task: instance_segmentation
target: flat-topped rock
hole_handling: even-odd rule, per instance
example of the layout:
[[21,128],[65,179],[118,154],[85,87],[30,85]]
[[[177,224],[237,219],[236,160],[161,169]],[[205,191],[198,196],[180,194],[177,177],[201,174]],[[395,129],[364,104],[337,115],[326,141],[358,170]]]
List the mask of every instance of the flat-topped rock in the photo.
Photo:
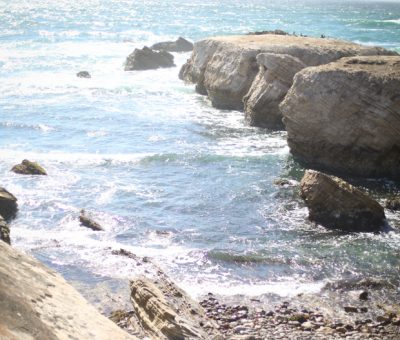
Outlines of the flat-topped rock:
[[280,107],[284,116],[284,121],[288,134],[288,143],[294,157],[303,164],[315,168],[327,169],[331,172],[366,177],[385,177],[400,179],[400,56],[371,56],[365,57],[344,58],[336,62],[321,66],[304,69],[295,76],[294,83]]
[[173,55],[168,52],[164,50],[158,51],[153,50],[145,46],[141,49],[136,48],[127,58],[125,64],[125,71],[144,70],[148,70],[162,68],[166,68],[175,66],[174,61]]
[[89,339],[110,340],[123,340],[134,339],[134,337],[123,331],[111,321],[102,315],[92,306],[71,286],[58,274],[46,267],[37,260],[14,249],[5,243],[0,241],[0,338],[12,340],[29,339],[51,340],[66,339],[74,339],[85,340]]
[[151,49],[156,50],[164,50],[170,52],[188,52],[193,50],[193,43],[181,37],[179,37],[176,41],[172,41],[160,42],[155,44],[151,46]]
[[[277,102],[286,94],[284,87],[279,86],[278,94],[272,92],[278,86],[269,84],[274,78],[266,73],[265,62],[269,63],[266,57],[261,63],[257,56],[261,53],[267,53],[270,57],[274,54],[285,55],[295,58],[306,67],[325,64],[347,56],[365,55],[396,54],[393,52],[377,47],[364,46],[349,42],[339,40],[271,34],[258,35],[228,36],[205,39],[195,43],[191,58],[183,66],[180,72],[180,78],[191,83],[195,83],[197,92],[208,96],[215,107],[223,109],[244,110],[243,97],[252,98],[248,115],[257,115],[253,122],[259,122],[261,126],[268,126],[269,117],[262,119],[262,115],[268,115],[271,110],[273,116],[280,115],[279,109],[275,103],[271,105],[271,109],[265,111],[262,104],[258,105],[253,97],[257,97],[262,101],[266,102],[270,101]],[[291,78],[292,66],[292,61],[288,61],[288,67],[282,62],[280,68],[283,74],[278,77],[287,80]],[[257,83],[253,86],[253,82],[258,74]],[[262,107],[261,112],[257,111],[256,107]],[[273,99],[264,99],[265,96]],[[249,121],[253,121],[250,116]],[[260,81],[263,76],[264,80]],[[288,70],[288,74],[284,73]],[[272,121],[276,121],[275,117]]]

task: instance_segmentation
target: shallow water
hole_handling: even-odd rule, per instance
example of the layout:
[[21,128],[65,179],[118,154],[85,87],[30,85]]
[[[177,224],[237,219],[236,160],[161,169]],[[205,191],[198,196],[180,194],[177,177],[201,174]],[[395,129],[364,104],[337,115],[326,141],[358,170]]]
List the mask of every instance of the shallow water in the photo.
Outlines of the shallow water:
[[[21,1],[0,1],[0,170],[2,185],[18,197],[20,210],[17,218],[12,224],[12,241],[16,247],[27,250],[71,280],[90,285],[107,278],[130,278],[149,269],[123,257],[111,254],[112,249],[128,249],[141,256],[149,256],[193,295],[211,291],[222,293],[255,295],[271,292],[289,296],[304,291],[318,291],[328,281],[361,277],[378,277],[397,283],[400,264],[400,234],[397,228],[381,234],[345,235],[318,227],[307,221],[307,211],[294,186],[282,188],[272,184],[276,178],[289,178],[295,185],[304,170],[292,161],[285,139],[285,134],[247,127],[240,112],[215,110],[205,98],[196,94],[193,86],[184,84],[177,77],[179,68],[190,54],[175,54],[176,68],[141,72],[123,72],[125,57],[135,48],[182,36],[195,41],[208,36],[243,33],[251,31],[279,29],[315,36],[325,35],[400,50],[400,3],[364,1],[353,2],[343,1],[321,2],[309,1],[149,1],[137,3],[130,1]],[[48,170],[48,177],[19,176],[8,170],[24,158],[40,162]],[[78,216],[81,208],[89,210],[107,231],[99,233],[79,227]],[[81,70],[89,70],[93,79],[81,79],[74,75]],[[388,211],[389,223],[395,227],[400,218]]]

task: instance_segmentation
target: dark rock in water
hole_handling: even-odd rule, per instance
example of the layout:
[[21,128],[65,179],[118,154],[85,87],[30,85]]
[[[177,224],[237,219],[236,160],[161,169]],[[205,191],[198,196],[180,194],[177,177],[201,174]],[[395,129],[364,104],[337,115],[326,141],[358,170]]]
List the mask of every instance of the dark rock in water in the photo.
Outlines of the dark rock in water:
[[193,43],[181,37],[180,37],[175,41],[170,41],[157,43],[151,46],[151,49],[158,50],[163,50],[171,52],[188,52],[193,50]]
[[10,170],[18,174],[33,175],[47,175],[47,174],[44,168],[40,166],[37,162],[32,162],[26,159],[24,159],[21,164],[16,165]]
[[307,170],[301,182],[301,195],[309,209],[309,219],[327,227],[350,232],[354,231],[363,232],[369,232],[378,231],[385,224],[385,216],[383,207],[373,199],[358,189],[341,179],[333,176],[329,176],[320,172],[311,170]]
[[133,253],[129,251],[122,248],[118,249],[120,250],[112,250],[112,254],[114,255],[118,255],[127,257],[135,260],[139,260],[139,257]]
[[136,49],[127,57],[125,65],[125,71],[140,70],[147,70],[161,68],[166,68],[175,66],[174,61],[173,55],[164,50],[160,51],[155,51],[145,46],[143,49]]
[[393,198],[387,199],[386,204],[385,202],[385,207],[388,209],[393,210],[395,211],[400,210],[400,197],[396,197],[398,198]]
[[91,229],[95,231],[103,231],[104,229],[96,222],[93,219],[86,215],[86,214],[85,210],[81,210],[79,220],[82,226],[84,226]]
[[346,313],[358,313],[358,308],[351,306],[345,306],[344,309]]
[[5,189],[1,187],[0,188],[0,214],[5,220],[9,220],[15,217],[16,214],[18,209],[17,204],[17,198]]
[[87,71],[81,71],[77,73],[76,76],[80,78],[91,78],[91,76],[89,72]]
[[359,299],[362,300],[368,300],[369,296],[369,295],[368,291],[362,291],[359,295]]
[[0,239],[8,244],[10,244],[10,230],[8,225],[6,221],[0,215]]

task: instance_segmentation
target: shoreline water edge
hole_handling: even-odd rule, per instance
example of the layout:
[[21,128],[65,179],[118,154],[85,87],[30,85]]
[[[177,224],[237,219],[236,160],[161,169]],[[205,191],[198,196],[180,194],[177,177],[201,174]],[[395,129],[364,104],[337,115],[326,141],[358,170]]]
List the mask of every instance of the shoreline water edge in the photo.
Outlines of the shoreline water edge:
[[[283,179],[275,185],[290,189],[305,201],[312,222],[338,233],[370,232],[385,233],[399,227],[389,224],[386,216],[400,207],[400,195],[387,192],[371,198],[368,185],[369,178],[389,179],[396,183],[400,177],[400,95],[400,56],[393,51],[323,37],[315,38],[286,34],[280,30],[247,35],[211,38],[195,42],[191,56],[178,75],[184,81],[195,84],[197,93],[208,97],[212,105],[218,109],[243,111],[249,124],[272,130],[286,129],[289,148],[295,160],[307,169],[300,184]],[[177,286],[150,256],[140,256],[128,250],[110,248],[109,252],[144,268],[145,277],[133,278],[130,284],[131,310],[115,310],[109,318],[132,335],[120,333],[111,327],[103,330],[95,316],[88,318],[74,336],[79,339],[121,339],[150,337],[156,339],[249,339],[396,339],[400,338],[400,307],[398,282],[365,277],[328,283],[317,293],[301,293],[289,298],[281,298],[272,294],[249,296],[243,295],[223,296],[211,291],[197,302]],[[77,322],[73,302],[58,301],[55,305],[65,303],[68,311],[54,312],[46,299],[54,297],[51,292],[37,297],[13,295],[18,293],[13,287],[6,298],[25,306],[30,302],[41,307],[31,324],[0,322],[0,335],[13,339],[26,335],[34,338],[33,321],[40,323],[42,339],[65,338],[67,333],[59,333],[57,313],[72,313],[59,324],[72,333]],[[181,44],[184,52],[191,48],[190,41],[181,38],[160,47],[137,49],[127,58],[127,71],[174,67],[174,55],[166,51],[177,53]],[[0,192],[0,236],[5,243],[12,242],[12,219],[18,216],[17,198],[3,188]],[[32,262],[2,243],[0,253],[8,258],[3,263],[3,277],[9,265],[17,270],[11,274],[24,281],[32,268],[18,267],[21,261]],[[51,176],[51,172],[45,170],[37,163],[26,159],[11,170],[22,176]],[[100,235],[105,229],[83,209],[79,218],[81,225]],[[55,287],[49,271],[50,278],[39,277],[37,283]],[[21,314],[33,312],[30,306],[18,309]],[[82,70],[77,76],[89,79],[94,77]],[[2,311],[15,308],[4,300]],[[385,201],[386,209],[379,204]],[[42,312],[48,309],[51,316]]]

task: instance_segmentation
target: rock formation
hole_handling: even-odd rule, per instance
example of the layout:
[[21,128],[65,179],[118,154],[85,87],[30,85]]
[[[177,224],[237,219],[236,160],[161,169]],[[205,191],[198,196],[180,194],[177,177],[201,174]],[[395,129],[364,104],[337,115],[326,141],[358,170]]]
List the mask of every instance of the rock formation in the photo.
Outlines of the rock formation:
[[174,63],[174,59],[173,55],[164,50],[158,51],[154,51],[146,46],[141,49],[136,49],[127,57],[125,65],[125,71],[142,70],[147,70],[161,68],[166,68],[175,66]]
[[141,325],[147,330],[152,338],[163,339],[191,339],[195,338],[202,339],[213,339],[218,333],[210,320],[206,326],[205,316],[202,307],[196,302],[191,299],[181,290],[170,281],[164,277],[162,281],[153,282],[145,278],[140,278],[131,282],[131,300],[137,317],[140,321]]
[[76,76],[80,78],[91,78],[91,76],[89,72],[87,71],[81,71],[77,73]]
[[245,111],[247,121],[252,126],[266,127],[272,129],[280,130],[284,129],[281,112],[280,113],[279,105],[285,96],[292,84],[294,75],[299,71],[307,66],[297,58],[286,54],[260,53],[256,59],[259,66],[259,71],[250,88],[246,96],[243,98]]
[[5,189],[1,187],[0,188],[0,216],[2,216],[5,220],[9,220],[15,217],[16,214],[18,209],[17,202],[17,198]]
[[9,340],[32,339],[48,340],[65,339],[73,339],[126,340],[134,338],[119,328],[114,323],[103,316],[93,307],[88,304],[86,300],[59,275],[36,260],[14,249],[3,242],[0,242],[0,338]]
[[329,228],[339,229],[350,232],[356,231],[367,232],[379,231],[385,222],[385,217],[384,210],[379,203],[358,189],[341,179],[333,176],[329,176],[320,172],[311,170],[307,170],[300,184],[302,198],[304,199],[309,210],[309,219]]
[[[314,66],[328,63],[345,56],[391,54],[396,54],[381,48],[363,46],[348,42],[330,39],[324,39],[275,34],[263,34],[259,35],[230,36],[205,39],[195,43],[192,56],[182,68],[179,75],[181,79],[196,84],[196,91],[209,97],[213,105],[218,108],[240,110],[246,109],[248,118],[251,123],[269,127],[270,121],[273,128],[282,126],[277,117],[281,115],[277,103],[284,97],[286,89],[290,87],[293,73],[302,66]],[[268,72],[266,65],[270,65],[275,70]],[[256,58],[260,53],[267,53],[264,57]],[[274,54],[285,55],[281,57],[273,57]],[[245,107],[242,100],[246,95]],[[257,75],[256,84],[252,85]],[[273,117],[264,117],[266,115],[270,115]],[[256,101],[261,101],[260,105]]]
[[175,41],[170,41],[157,43],[151,46],[151,49],[156,50],[164,50],[170,52],[188,52],[193,50],[193,43],[181,37],[180,37]]
[[315,168],[328,169],[333,172],[360,176],[400,178],[400,56],[349,57],[326,65],[304,69],[295,76],[293,85],[281,105],[288,137],[289,146],[294,157],[303,164]]
[[88,228],[93,230],[94,231],[103,231],[104,229],[95,221],[89,216],[86,214],[85,210],[82,209],[80,213],[79,220],[81,225]]
[[33,175],[47,175],[47,174],[44,168],[40,166],[37,162],[32,162],[26,159],[25,159],[19,164],[14,166],[14,167],[10,170],[18,174]]
[[0,218],[0,239],[8,244],[10,244],[10,229],[7,223],[1,215]]

